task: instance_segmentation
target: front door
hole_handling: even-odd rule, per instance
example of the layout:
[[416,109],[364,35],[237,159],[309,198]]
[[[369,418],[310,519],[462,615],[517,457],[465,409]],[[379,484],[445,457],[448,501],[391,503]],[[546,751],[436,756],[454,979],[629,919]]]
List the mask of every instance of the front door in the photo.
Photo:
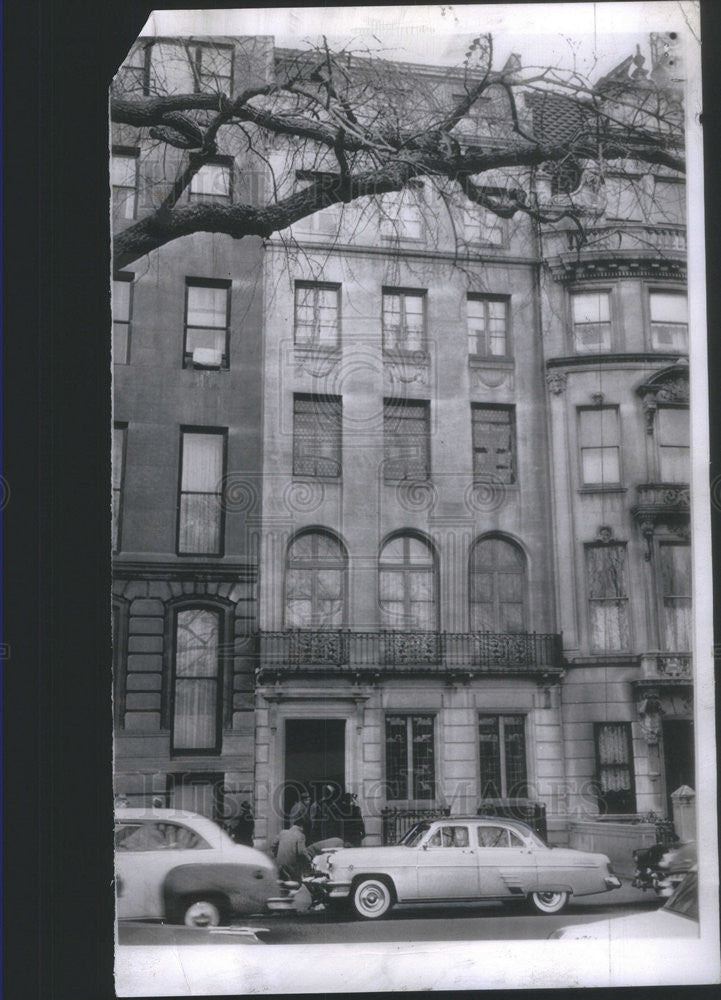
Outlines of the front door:
[[284,819],[287,820],[290,810],[303,789],[309,791],[312,800],[320,800],[324,785],[331,785],[336,797],[345,790],[345,719],[287,719],[285,725],[285,781],[283,801]]
[[481,896],[493,898],[520,898],[537,887],[537,859],[532,847],[514,832],[503,826],[488,825],[478,826],[475,832],[477,839],[476,848]]
[[684,784],[695,789],[695,771],[693,722],[689,720],[673,719],[664,719],[662,725],[665,772],[668,818],[673,818],[671,794]]
[[478,864],[470,837],[471,832],[466,824],[448,823],[435,832],[417,852],[418,864],[418,900],[479,898]]

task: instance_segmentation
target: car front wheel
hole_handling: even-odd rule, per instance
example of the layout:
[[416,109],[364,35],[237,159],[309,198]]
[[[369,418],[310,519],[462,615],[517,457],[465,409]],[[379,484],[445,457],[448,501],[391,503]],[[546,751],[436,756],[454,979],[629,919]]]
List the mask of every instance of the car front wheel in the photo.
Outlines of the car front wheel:
[[355,911],[361,917],[367,919],[377,919],[383,917],[391,908],[393,904],[393,897],[392,892],[388,884],[379,878],[368,878],[360,880],[354,889],[352,900]]
[[186,926],[200,928],[220,926],[224,914],[218,901],[206,898],[195,898],[186,902],[183,909],[183,922]]
[[557,891],[543,891],[532,893],[529,898],[532,909],[541,914],[553,914],[561,912],[567,904],[569,896],[569,892]]

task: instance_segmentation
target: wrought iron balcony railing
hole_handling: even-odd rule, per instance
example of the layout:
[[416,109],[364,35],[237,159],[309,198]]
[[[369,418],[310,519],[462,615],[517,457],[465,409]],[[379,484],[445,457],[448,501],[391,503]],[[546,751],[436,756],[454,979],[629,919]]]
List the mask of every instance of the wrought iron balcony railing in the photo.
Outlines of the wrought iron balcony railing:
[[344,629],[300,630],[260,632],[260,673],[312,672],[355,673],[391,671],[395,673],[411,672],[466,673],[560,673],[562,666],[561,635],[530,632],[503,634],[487,632],[457,633],[430,631],[353,631]]

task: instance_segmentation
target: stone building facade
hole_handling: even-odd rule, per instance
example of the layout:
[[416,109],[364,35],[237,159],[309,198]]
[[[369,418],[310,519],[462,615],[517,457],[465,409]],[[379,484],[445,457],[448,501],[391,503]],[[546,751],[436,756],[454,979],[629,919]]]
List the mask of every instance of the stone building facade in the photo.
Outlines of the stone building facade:
[[[303,786],[317,795],[326,783],[357,794],[371,844],[387,837],[384,816],[448,809],[458,814],[510,800],[543,804],[550,839],[567,843],[569,822],[598,814],[668,813],[668,796],[679,784],[692,784],[687,331],[683,184],[668,172],[598,177],[579,163],[563,174],[536,177],[538,196],[557,208],[570,198],[588,207],[587,241],[581,246],[564,226],[500,220],[466,203],[451,220],[430,183],[418,183],[405,194],[334,207],[264,241],[196,235],[169,245],[133,267],[131,354],[115,363],[116,487],[121,498],[115,580],[116,771],[118,791],[188,804],[220,816],[240,797],[253,798],[259,846],[273,838]],[[199,197],[236,197],[223,157]],[[209,516],[192,503],[217,505],[214,551],[196,551]],[[272,41],[254,40],[258,73],[273,78]],[[643,73],[631,79],[626,61],[607,85],[645,87]],[[429,68],[417,68],[427,83],[452,89],[453,81]],[[129,57],[147,77],[159,50]],[[250,62],[237,57],[215,70],[228,77]],[[287,187],[304,180],[302,160],[283,176]],[[116,150],[127,159],[138,136],[119,136]],[[245,174],[261,191],[262,169],[251,161]],[[541,120],[530,99],[522,109],[531,128]]]

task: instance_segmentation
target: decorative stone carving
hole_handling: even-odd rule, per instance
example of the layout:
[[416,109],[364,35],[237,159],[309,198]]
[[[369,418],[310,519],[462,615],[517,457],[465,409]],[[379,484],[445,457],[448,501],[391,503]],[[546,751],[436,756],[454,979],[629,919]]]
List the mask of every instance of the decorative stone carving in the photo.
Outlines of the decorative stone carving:
[[560,371],[551,371],[546,374],[546,382],[551,393],[558,396],[564,392],[567,384],[568,377],[567,373]]
[[598,527],[597,532],[597,538],[599,542],[605,545],[614,542],[614,533],[610,526],[604,525]]
[[658,691],[649,688],[641,694],[636,703],[640,724],[645,740],[650,747],[658,745],[662,724],[662,719],[665,714]]

